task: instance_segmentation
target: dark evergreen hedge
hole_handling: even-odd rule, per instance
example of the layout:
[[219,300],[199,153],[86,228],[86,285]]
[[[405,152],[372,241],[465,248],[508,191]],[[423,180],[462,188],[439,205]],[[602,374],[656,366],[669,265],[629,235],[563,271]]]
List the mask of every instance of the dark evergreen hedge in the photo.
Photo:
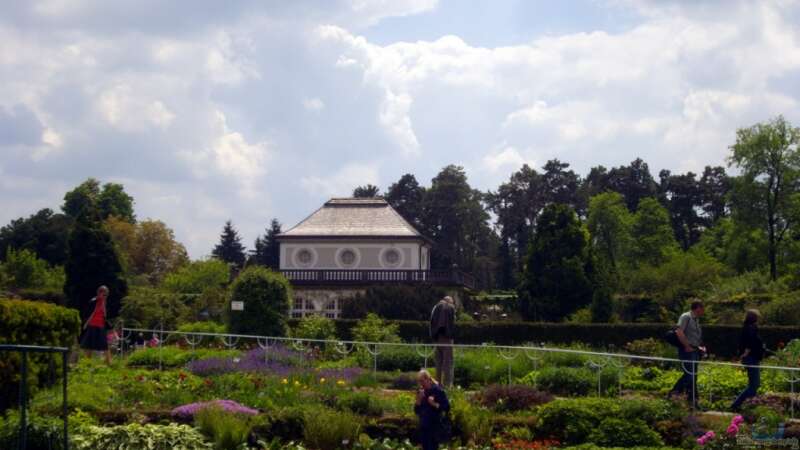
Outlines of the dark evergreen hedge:
[[[456,329],[457,336],[456,343],[479,344],[486,342],[502,345],[510,345],[543,342],[561,344],[581,342],[597,347],[609,348],[611,345],[620,350],[626,343],[634,340],[649,338],[661,339],[665,331],[670,328],[669,324],[639,323],[585,324],[522,322],[469,322],[457,324]],[[704,338],[710,352],[715,355],[727,358],[736,356],[741,327],[734,325],[707,325],[702,326]],[[800,338],[800,327],[765,326],[759,328],[761,336],[768,348],[775,349],[779,342],[788,343],[791,339]],[[404,341],[412,341],[424,342],[428,341],[428,323],[421,321],[389,321],[399,325],[399,332]],[[351,329],[357,322],[356,320],[342,319],[336,321],[337,335],[343,339],[351,339]],[[290,320],[290,326],[294,327],[298,320]]]

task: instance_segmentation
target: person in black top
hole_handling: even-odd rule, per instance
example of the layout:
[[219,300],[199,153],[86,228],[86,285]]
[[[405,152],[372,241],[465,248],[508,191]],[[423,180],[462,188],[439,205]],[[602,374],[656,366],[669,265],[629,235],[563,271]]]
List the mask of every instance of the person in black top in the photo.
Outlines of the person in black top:
[[731,406],[731,410],[738,411],[742,403],[747,399],[756,395],[760,386],[760,368],[758,367],[765,354],[764,346],[758,334],[757,324],[761,314],[755,309],[746,310],[740,341],[739,348],[742,364],[746,366],[748,377],[748,385],[735,400]]
[[442,417],[449,412],[450,408],[448,399],[444,391],[438,383],[433,379],[428,371],[423,369],[419,371],[418,382],[420,387],[417,393],[414,410],[419,419],[419,429],[420,439],[423,450],[434,450],[438,449],[439,439],[442,438]]

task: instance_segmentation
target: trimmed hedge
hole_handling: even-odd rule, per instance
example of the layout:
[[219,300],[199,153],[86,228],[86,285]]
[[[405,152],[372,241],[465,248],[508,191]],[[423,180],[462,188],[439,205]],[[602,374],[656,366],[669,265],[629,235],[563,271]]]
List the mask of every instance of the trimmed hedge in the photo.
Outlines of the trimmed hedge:
[[[42,302],[0,299],[0,343],[5,344],[35,345],[71,347],[77,340],[81,325],[78,311]],[[0,352],[0,411],[4,410],[16,401],[20,374],[21,354],[12,352]],[[50,381],[50,374],[51,361],[55,361],[55,378],[60,377],[60,359],[58,355],[37,353],[29,355],[29,385],[33,388]]]
[[[512,345],[543,342],[561,344],[583,342],[596,347],[615,347],[621,350],[626,343],[640,339],[653,338],[660,341],[665,331],[670,328],[672,324],[654,323],[629,323],[595,324],[516,322],[463,322],[456,324],[456,343],[477,344],[488,342],[500,345]],[[741,330],[740,325],[702,325],[703,335],[710,352],[721,357],[736,357]],[[800,337],[800,326],[764,326],[759,328],[760,335],[768,348],[775,349],[779,342],[787,343],[791,340]],[[388,321],[398,325],[401,338],[405,341],[429,342],[428,322],[422,321]],[[338,338],[348,340],[352,338],[351,328],[359,321],[347,319],[335,320]],[[290,327],[294,328],[299,321],[289,320]]]

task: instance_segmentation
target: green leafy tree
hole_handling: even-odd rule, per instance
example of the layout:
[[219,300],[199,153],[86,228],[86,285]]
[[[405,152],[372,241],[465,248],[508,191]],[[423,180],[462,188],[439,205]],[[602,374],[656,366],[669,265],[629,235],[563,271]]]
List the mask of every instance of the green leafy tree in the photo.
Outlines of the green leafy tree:
[[355,341],[370,342],[385,342],[396,343],[401,341],[399,334],[399,325],[388,323],[374,313],[368,313],[365,319],[360,320],[352,330],[353,338]]
[[631,249],[631,259],[634,266],[645,264],[657,266],[667,260],[670,254],[678,250],[668,212],[655,198],[649,197],[641,200],[634,216],[631,231],[633,242]]
[[120,306],[120,300],[127,295],[128,290],[127,283],[124,278],[122,268],[109,233],[103,229],[99,222],[85,214],[78,217],[69,238],[69,257],[65,266],[66,280],[64,286],[64,292],[70,307],[78,309],[84,319],[89,313],[89,300],[95,296],[97,288],[102,285],[107,286],[110,290],[107,302],[107,312],[110,317],[115,317],[118,313]]
[[615,192],[606,192],[592,197],[589,202],[589,208],[587,220],[587,227],[590,233],[592,246],[601,270],[609,274],[611,278],[608,282],[614,284],[631,243],[631,229],[633,217],[628,210],[623,196]]
[[537,222],[534,237],[531,243],[518,293],[522,313],[527,319],[553,321],[562,320],[578,309],[587,305],[592,301],[593,287],[593,273],[589,250],[588,233],[581,225],[574,211],[565,205],[550,205],[545,208]]
[[373,198],[378,197],[380,193],[380,189],[378,187],[371,184],[368,184],[363,186],[359,186],[355,188],[352,194],[354,198]]
[[64,265],[67,258],[67,243],[69,234],[73,224],[73,219],[63,214],[55,214],[51,209],[43,209],[28,217],[12,220],[9,224],[0,228],[0,258],[4,258],[9,248],[20,250],[26,249],[32,251],[40,258],[52,266]]
[[605,181],[608,190],[612,190],[621,194],[625,197],[627,207],[631,212],[636,211],[640,200],[644,198],[657,196],[657,184],[650,173],[648,165],[642,159],[638,158],[628,166],[615,167],[609,171]]
[[404,174],[397,182],[392,184],[387,191],[386,196],[386,201],[408,222],[419,230],[422,230],[422,217],[423,201],[426,191],[424,187],[420,186],[413,174]]
[[696,247],[703,250],[707,254],[711,256],[721,263],[740,274],[757,270],[767,265],[767,238],[761,230],[749,226],[745,223],[736,222],[729,217],[719,220],[715,225],[704,232]]
[[254,334],[264,336],[285,336],[287,332],[287,318],[290,307],[292,292],[290,284],[286,278],[280,274],[258,266],[253,266],[242,272],[231,286],[230,302],[242,302],[244,306],[244,311],[235,311],[229,310],[229,329],[231,333],[240,334]]
[[595,290],[593,294],[592,302],[590,306],[591,317],[591,321],[595,323],[607,323],[611,321],[613,314],[614,305],[613,300],[613,294],[610,288],[604,284],[601,283]]
[[444,168],[432,181],[432,185],[425,196],[423,220],[425,221],[424,228],[436,244],[432,259],[432,268],[448,269],[455,265],[463,270],[472,271],[478,258],[489,253],[490,238],[491,230],[488,224],[489,216],[482,204],[483,197],[482,193],[471,188],[463,168],[458,166],[451,165]]
[[728,195],[732,187],[732,182],[731,177],[726,174],[724,167],[718,166],[714,167],[706,166],[699,182],[702,199],[702,209],[706,220],[704,225],[708,228],[714,225],[720,220],[728,215],[729,206]]
[[220,242],[215,247],[212,252],[212,256],[240,268],[244,265],[245,259],[245,248],[241,242],[241,238],[229,219],[225,225],[222,233],[220,237]]
[[162,287],[167,290],[172,292],[188,294],[200,294],[204,292],[208,289],[216,289],[227,285],[230,279],[230,269],[226,263],[218,259],[211,258],[206,260],[194,261],[166,275],[162,283]]
[[336,340],[336,328],[333,320],[324,316],[314,314],[301,319],[296,327],[292,331],[292,337],[304,339],[329,340]]
[[780,115],[767,123],[760,123],[750,127],[737,130],[737,141],[731,148],[732,153],[727,161],[742,172],[735,184],[735,200],[733,207],[737,218],[756,225],[766,233],[768,244],[767,250],[771,277],[774,281],[778,275],[778,259],[780,248],[789,230],[797,218],[793,217],[800,187],[800,128],[793,127]]
[[46,261],[37,258],[35,253],[29,250],[25,249],[19,251],[9,248],[6,253],[5,261],[0,266],[0,279],[4,280],[5,287],[9,289],[40,288],[49,288],[62,289],[64,278],[62,267],[50,268]]
[[131,223],[135,223],[134,206],[134,199],[124,191],[124,187],[120,184],[112,183],[107,183],[101,187],[100,182],[93,178],[89,179],[65,194],[62,209],[65,214],[75,219],[83,215],[99,216],[99,220],[104,220],[113,215]]
[[673,175],[669,170],[661,170],[660,175],[661,182],[659,187],[661,200],[666,207],[669,213],[674,235],[683,250],[687,250],[698,241],[707,222],[699,215],[703,204],[703,193],[700,185],[694,173],[690,172],[679,175]]

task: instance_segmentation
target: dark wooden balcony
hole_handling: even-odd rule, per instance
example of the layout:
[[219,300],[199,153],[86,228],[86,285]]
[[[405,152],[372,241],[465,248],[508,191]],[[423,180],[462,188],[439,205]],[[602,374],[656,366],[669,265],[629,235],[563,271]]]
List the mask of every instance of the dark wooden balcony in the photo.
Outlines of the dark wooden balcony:
[[456,270],[340,270],[279,270],[293,285],[302,286],[325,285],[331,286],[342,285],[399,284],[420,284],[425,283],[441,285],[460,286],[475,289],[475,280],[472,275]]

